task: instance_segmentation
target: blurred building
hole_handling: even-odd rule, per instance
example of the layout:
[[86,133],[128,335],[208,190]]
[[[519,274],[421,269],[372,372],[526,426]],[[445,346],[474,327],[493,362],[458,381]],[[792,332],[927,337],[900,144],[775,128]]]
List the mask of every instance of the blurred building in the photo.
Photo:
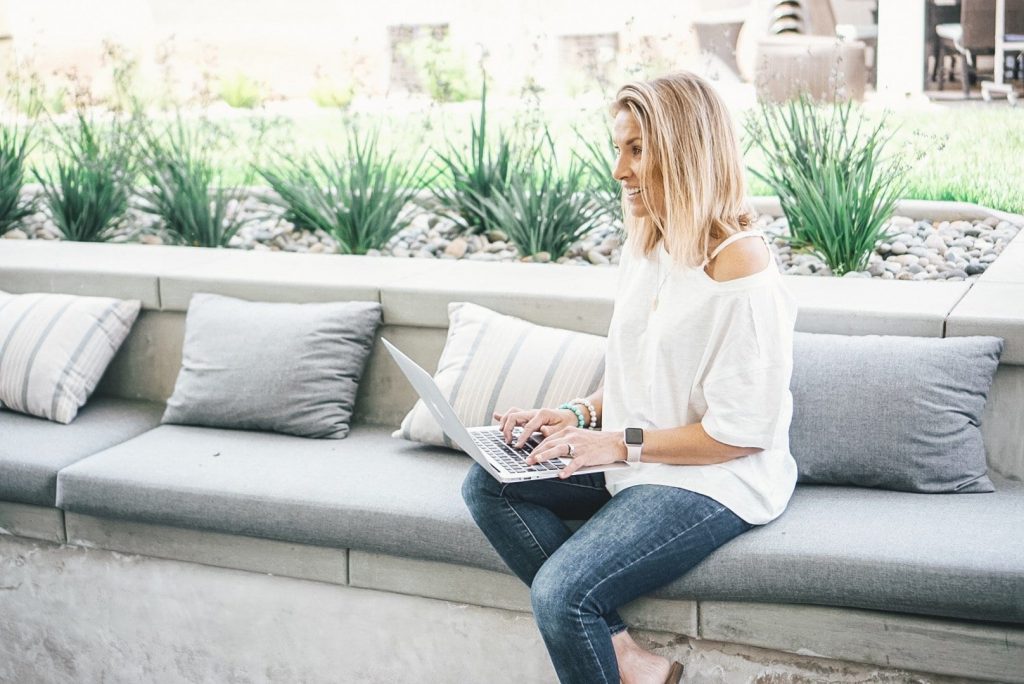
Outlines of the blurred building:
[[[693,25],[698,18],[744,13],[753,0],[664,0],[627,4],[605,0],[594,0],[583,5],[565,0],[524,0],[484,5],[468,0],[384,0],[374,3],[342,3],[325,0],[0,0],[0,47],[8,43],[7,66],[17,60],[45,76],[57,78],[72,71],[101,93],[110,87],[115,61],[104,55],[104,41],[124,47],[123,56],[135,60],[141,81],[187,91],[203,81],[238,75],[263,83],[271,94],[286,98],[307,97],[319,83],[355,84],[361,93],[374,95],[422,89],[421,71],[410,55],[410,45],[427,40],[439,41],[450,52],[449,61],[437,66],[443,70],[458,62],[474,77],[482,61],[497,89],[511,96],[531,87],[558,91],[612,86],[623,78],[701,66],[700,46]],[[860,24],[871,21],[875,0],[832,0],[838,22]]]

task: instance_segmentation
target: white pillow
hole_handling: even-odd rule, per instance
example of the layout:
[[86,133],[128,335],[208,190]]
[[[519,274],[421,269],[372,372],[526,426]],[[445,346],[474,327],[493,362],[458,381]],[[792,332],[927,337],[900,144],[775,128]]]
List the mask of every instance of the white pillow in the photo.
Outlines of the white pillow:
[[119,300],[113,298],[40,293],[13,295],[0,290],[0,407],[49,419],[62,424],[70,424],[95,388],[111,360],[130,330],[139,313],[141,302],[137,300]]
[[[492,414],[515,406],[521,408],[553,408],[578,396],[586,396],[596,390],[604,377],[605,337],[538,325],[470,303],[453,301],[448,307],[450,326],[434,380],[466,427],[495,425]],[[418,400],[392,437],[458,449],[443,432],[422,400]]]

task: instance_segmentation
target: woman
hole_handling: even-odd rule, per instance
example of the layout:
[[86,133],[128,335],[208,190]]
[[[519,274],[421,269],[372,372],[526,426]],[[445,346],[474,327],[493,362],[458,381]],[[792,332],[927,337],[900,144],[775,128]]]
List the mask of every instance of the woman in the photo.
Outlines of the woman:
[[[503,486],[475,465],[464,482],[463,495],[476,522],[511,569],[530,586],[534,614],[561,682],[678,682],[683,667],[638,647],[615,609],[681,576],[723,543],[782,514],[796,483],[796,467],[787,442],[793,402],[789,390],[796,305],[784,287],[764,234],[752,229],[745,209],[742,161],[733,125],[722,102],[706,81],[690,73],[682,73],[622,87],[614,104],[615,178],[621,182],[627,237],[620,257],[618,290],[608,336],[604,387],[557,409],[517,410],[495,415],[508,443],[515,427],[522,426],[516,447],[536,430],[545,435],[527,462],[573,457],[559,478]],[[630,459],[631,468],[571,477],[579,467]],[[562,521],[587,519],[574,534]],[[626,428],[632,443],[642,429],[642,445],[626,447]],[[600,431],[585,428],[599,421]]]

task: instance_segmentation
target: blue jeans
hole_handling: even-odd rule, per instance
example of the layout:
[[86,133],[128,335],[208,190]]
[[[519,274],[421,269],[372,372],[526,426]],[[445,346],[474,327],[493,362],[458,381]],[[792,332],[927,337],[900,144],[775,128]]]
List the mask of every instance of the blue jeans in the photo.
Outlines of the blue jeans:
[[[675,580],[720,546],[753,526],[713,499],[682,488],[660,485],[634,485],[612,497],[606,489],[603,473],[502,485],[475,463],[464,480],[461,492],[475,521],[511,570],[530,587],[533,613],[561,683],[619,682],[619,673],[611,637],[627,628],[616,608]],[[574,534],[563,521],[587,520]]]

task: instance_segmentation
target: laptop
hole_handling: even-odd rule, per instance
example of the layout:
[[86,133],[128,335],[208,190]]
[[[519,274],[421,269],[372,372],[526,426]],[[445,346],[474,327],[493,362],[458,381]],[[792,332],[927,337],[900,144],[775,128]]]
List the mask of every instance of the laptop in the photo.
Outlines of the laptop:
[[[557,477],[560,471],[568,465],[568,460],[557,458],[528,466],[524,461],[544,437],[540,432],[534,432],[521,449],[505,443],[503,435],[498,425],[466,428],[429,373],[422,368],[382,336],[381,340],[445,433],[490,474],[501,483],[509,483]],[[573,474],[588,474],[630,466],[624,462],[582,468]],[[515,439],[523,432],[521,426],[512,430]]]

